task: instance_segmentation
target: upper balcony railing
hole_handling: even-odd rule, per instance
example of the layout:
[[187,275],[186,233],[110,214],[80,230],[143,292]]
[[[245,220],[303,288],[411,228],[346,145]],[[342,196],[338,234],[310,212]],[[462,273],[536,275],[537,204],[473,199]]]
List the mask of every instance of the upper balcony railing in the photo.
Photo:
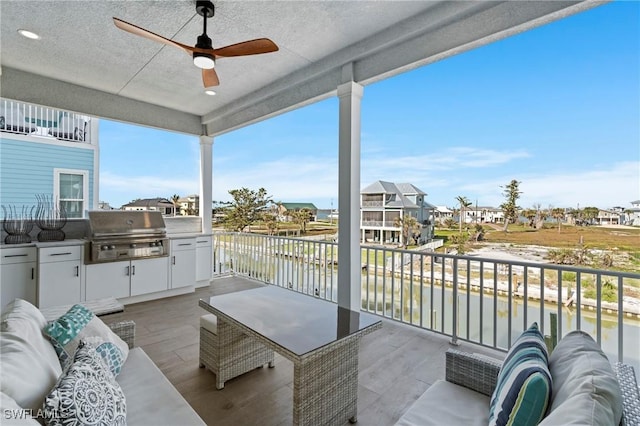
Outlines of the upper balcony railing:
[[361,204],[362,207],[380,207],[384,206],[384,202],[381,200],[375,200],[371,201],[362,201]]
[[91,143],[91,117],[63,110],[45,107],[1,98],[0,103],[0,131],[12,133],[54,138],[67,141]]
[[[552,335],[551,313],[557,315],[557,338],[575,329],[583,330],[593,336],[610,358],[640,367],[640,302],[631,296],[640,286],[640,274],[535,263],[506,261],[493,259],[362,246],[362,309],[387,318],[450,336],[453,343],[462,340],[501,350],[508,350],[514,340],[535,320],[544,334]],[[335,302],[337,298],[337,275],[338,247],[337,243],[251,234],[222,233],[214,235],[214,260],[216,273],[234,273]]]

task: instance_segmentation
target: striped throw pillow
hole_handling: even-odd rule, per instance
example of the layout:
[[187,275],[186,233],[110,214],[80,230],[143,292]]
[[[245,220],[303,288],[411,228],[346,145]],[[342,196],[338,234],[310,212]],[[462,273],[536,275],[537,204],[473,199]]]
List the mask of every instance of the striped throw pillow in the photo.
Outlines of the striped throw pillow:
[[533,323],[514,343],[507,355],[498,375],[497,384],[491,399],[489,418],[489,426],[498,426],[515,425],[520,426],[537,425],[545,416],[551,397],[551,390],[552,382],[548,366],[548,354],[544,339],[538,328],[537,323]]

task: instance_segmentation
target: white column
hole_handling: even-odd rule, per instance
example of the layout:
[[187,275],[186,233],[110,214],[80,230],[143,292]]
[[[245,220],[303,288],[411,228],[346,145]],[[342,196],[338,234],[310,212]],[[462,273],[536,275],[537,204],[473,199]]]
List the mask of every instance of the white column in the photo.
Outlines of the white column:
[[202,233],[212,233],[212,198],[213,184],[212,165],[213,157],[212,152],[213,142],[213,138],[209,136],[203,135],[200,138],[200,185],[199,208],[199,212],[202,222]]
[[361,310],[361,261],[360,238],[360,156],[361,148],[360,144],[361,128],[361,100],[364,87],[352,81],[338,86],[339,106],[339,213],[338,272],[337,295],[339,307],[357,311]]

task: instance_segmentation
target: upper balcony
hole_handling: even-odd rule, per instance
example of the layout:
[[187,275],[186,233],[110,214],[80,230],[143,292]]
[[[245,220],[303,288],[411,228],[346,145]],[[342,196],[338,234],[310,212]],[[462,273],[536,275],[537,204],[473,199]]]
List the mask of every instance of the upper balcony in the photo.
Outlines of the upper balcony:
[[97,136],[93,136],[92,127],[93,120],[88,116],[59,109],[45,107],[27,103],[1,98],[0,103],[0,131],[16,134],[27,135],[60,140],[64,141],[97,144]]

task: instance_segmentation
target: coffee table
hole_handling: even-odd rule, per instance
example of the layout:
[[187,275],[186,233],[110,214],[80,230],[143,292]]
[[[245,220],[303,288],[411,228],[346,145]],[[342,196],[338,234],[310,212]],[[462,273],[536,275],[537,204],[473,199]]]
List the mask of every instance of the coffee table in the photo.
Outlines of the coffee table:
[[[337,304],[270,285],[258,288],[215,296],[199,302],[199,306],[217,316],[219,342],[224,342],[226,334],[242,333],[255,339],[263,345],[279,353],[294,363],[293,414],[293,425],[330,425],[343,423],[348,420],[354,424],[357,420],[358,356],[360,337],[382,327],[381,319],[373,315],[341,308]],[[246,356],[242,354],[227,353],[220,347],[220,366],[234,363],[222,358],[232,356]]]

